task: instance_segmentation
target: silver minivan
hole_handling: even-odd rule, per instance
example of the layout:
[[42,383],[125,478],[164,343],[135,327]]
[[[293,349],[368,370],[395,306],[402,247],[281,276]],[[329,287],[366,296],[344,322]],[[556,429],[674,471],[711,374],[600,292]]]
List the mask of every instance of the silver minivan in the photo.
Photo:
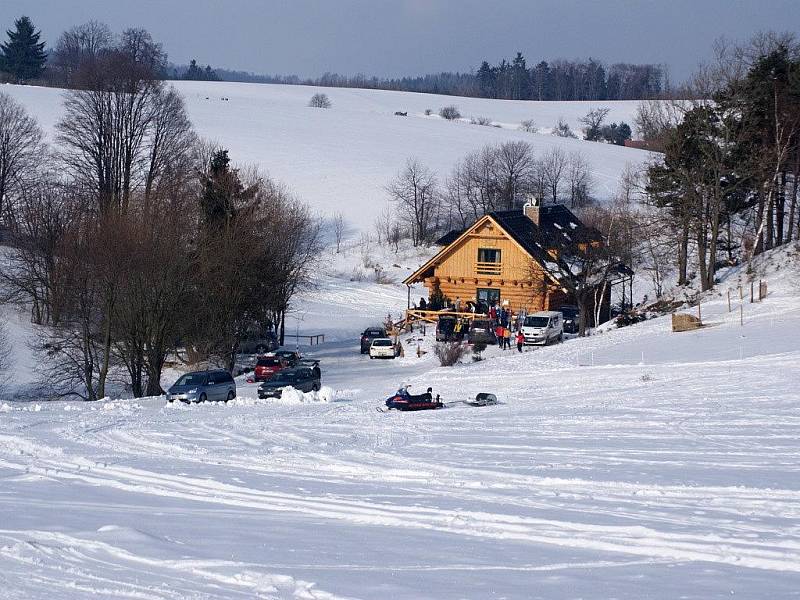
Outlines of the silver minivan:
[[236,397],[236,384],[230,373],[225,370],[206,370],[187,373],[181,376],[174,385],[168,389],[167,399],[170,403],[178,400],[186,403],[212,401],[230,401]]
[[526,345],[538,344],[543,345],[547,345],[553,341],[563,341],[563,316],[561,312],[553,311],[541,311],[526,316],[523,322],[522,331]]

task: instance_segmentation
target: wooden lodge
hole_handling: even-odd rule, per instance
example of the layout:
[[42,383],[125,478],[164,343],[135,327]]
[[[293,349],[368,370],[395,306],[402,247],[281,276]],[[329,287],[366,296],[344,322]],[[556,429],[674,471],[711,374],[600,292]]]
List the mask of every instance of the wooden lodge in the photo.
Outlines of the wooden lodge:
[[[510,307],[514,312],[525,311],[556,310],[561,306],[575,303],[552,270],[552,259],[566,247],[586,249],[586,244],[602,244],[600,232],[587,227],[567,208],[561,205],[540,206],[534,202],[525,205],[522,209],[492,212],[478,219],[466,229],[448,233],[438,241],[443,249],[403,281],[408,285],[423,283],[432,298],[439,292],[453,302],[459,299],[463,308],[469,301],[480,307],[487,307],[496,303]],[[610,293],[606,290],[604,305],[610,302]],[[610,311],[604,310],[606,318]]]

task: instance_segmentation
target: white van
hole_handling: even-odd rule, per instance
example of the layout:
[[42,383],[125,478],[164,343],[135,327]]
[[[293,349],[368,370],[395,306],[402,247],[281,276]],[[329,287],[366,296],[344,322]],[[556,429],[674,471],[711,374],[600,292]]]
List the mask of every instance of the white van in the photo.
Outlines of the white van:
[[557,341],[562,341],[563,337],[563,316],[561,312],[553,311],[541,311],[526,316],[523,323],[522,331],[526,345],[536,344],[547,345],[552,342]]

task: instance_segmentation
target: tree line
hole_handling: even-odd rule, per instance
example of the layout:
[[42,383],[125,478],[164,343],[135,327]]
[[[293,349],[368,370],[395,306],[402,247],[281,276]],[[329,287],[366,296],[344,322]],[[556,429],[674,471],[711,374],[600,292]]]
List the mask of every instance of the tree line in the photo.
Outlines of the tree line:
[[[0,92],[0,220],[10,248],[0,269],[2,299],[28,308],[40,334],[37,343],[47,390],[55,395],[77,395],[92,400],[104,397],[113,386],[127,385],[135,396],[160,394],[162,369],[171,355],[190,363],[209,362],[232,369],[239,340],[254,328],[274,327],[282,341],[285,318],[295,294],[309,285],[309,276],[320,246],[319,221],[285,188],[252,168],[235,168],[226,149],[198,138],[192,128],[181,96],[159,78],[164,53],[145,31],[130,30],[107,41],[102,30],[96,45],[83,36],[77,48],[84,57],[69,77],[77,88],[67,93],[53,144],[48,144],[38,123],[15,100]],[[89,55],[92,47],[105,49]]]
[[649,166],[643,178],[644,195],[667,236],[665,242],[675,258],[679,284],[686,284],[695,274],[703,291],[714,285],[719,267],[745,260],[750,267],[754,255],[798,239],[800,224],[797,201],[800,172],[800,45],[792,35],[771,33],[758,36],[745,45],[718,43],[713,61],[701,69],[693,80],[693,96],[699,100],[641,105],[636,123],[644,136],[664,151],[663,159]]
[[[521,51],[510,61],[503,59],[495,66],[484,60],[474,73],[447,72],[398,78],[367,77],[361,74],[350,76],[328,73],[316,78],[302,78],[295,75],[263,75],[198,65],[194,58],[187,67],[168,63],[162,48],[158,46],[156,72],[160,78],[215,81],[219,80],[392,90],[501,99],[566,101],[575,100],[595,101],[640,99],[661,97],[671,92],[666,69],[663,65],[618,63],[607,66],[597,59],[540,61],[529,67]],[[17,82],[36,80],[52,85],[72,87],[83,85],[80,74],[84,64],[97,60],[115,50],[115,37],[108,26],[95,20],[63,31],[50,53],[45,51],[45,43],[28,17],[21,17],[7,33],[8,41],[0,47],[0,69],[7,79]],[[135,40],[145,32],[139,29],[130,29],[122,34]]]
[[488,145],[463,157],[443,180],[416,158],[409,158],[397,175],[385,186],[393,206],[377,221],[376,228],[380,238],[396,245],[400,239],[408,238],[416,246],[427,244],[448,231],[463,229],[479,217],[494,211],[518,209],[532,196],[549,203],[563,203],[575,209],[589,205],[592,201],[593,182],[590,165],[584,155],[578,152],[568,153],[557,146],[537,156],[531,144],[523,141],[509,141],[496,145]]
[[521,52],[511,62],[503,59],[495,66],[484,60],[474,73],[446,72],[396,78],[328,73],[316,78],[302,78],[295,75],[258,75],[217,69],[223,80],[332,87],[376,89],[499,99],[564,101],[577,100],[626,100],[664,97],[672,94],[666,69],[664,65],[617,63],[607,67],[600,61],[591,58],[583,61],[557,60],[548,62],[543,60],[530,67]]

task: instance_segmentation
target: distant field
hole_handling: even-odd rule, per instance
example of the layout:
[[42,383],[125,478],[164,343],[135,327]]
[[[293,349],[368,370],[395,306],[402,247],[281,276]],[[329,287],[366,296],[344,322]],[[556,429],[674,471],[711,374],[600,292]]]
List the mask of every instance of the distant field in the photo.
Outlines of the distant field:
[[[464,98],[392,91],[213,82],[172,82],[184,95],[197,132],[226,146],[237,163],[257,163],[325,216],[340,211],[354,230],[369,228],[388,201],[384,187],[410,155],[418,158],[444,178],[459,159],[472,150],[509,140],[527,140],[538,154],[558,145],[568,152],[581,151],[590,161],[596,182],[595,193],[602,200],[614,191],[620,174],[627,164],[646,160],[649,153],[638,150],[518,131],[519,122],[532,118],[538,128],[550,130],[561,117],[576,131],[580,126],[579,119],[592,107],[605,106],[611,109],[607,120],[632,122],[637,102],[541,102]],[[22,102],[49,131],[60,117],[63,90],[5,85],[0,88]],[[501,128],[444,121],[437,116],[425,117],[427,107],[434,111],[448,104],[456,104],[464,117],[487,117],[500,124]],[[328,111],[306,107],[311,95],[319,90],[327,94],[334,105]],[[393,116],[395,111],[409,112],[406,118]]]

